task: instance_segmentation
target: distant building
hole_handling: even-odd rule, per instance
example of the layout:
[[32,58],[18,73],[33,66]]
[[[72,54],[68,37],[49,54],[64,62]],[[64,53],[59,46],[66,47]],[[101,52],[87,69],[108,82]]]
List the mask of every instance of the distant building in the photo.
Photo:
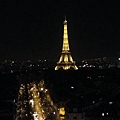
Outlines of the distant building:
[[65,70],[72,69],[76,70],[79,68],[75,65],[75,61],[73,61],[73,58],[72,58],[69,46],[68,38],[67,25],[67,21],[66,18],[63,24],[64,24],[64,29],[63,40],[63,44],[62,51],[59,61],[57,63],[57,67],[56,65],[55,70],[61,69]]

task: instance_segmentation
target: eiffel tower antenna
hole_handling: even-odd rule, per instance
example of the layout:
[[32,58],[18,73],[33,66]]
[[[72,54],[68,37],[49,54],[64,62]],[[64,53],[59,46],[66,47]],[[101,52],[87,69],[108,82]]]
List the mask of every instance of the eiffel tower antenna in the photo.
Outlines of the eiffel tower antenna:
[[65,21],[66,19],[66,14],[65,16]]
[[66,16],[65,15],[65,19],[63,23],[64,25],[63,41],[63,43],[61,55],[59,61],[57,63],[57,67],[56,65],[55,70],[61,69],[66,70],[71,69],[71,68],[75,70],[77,70],[78,69],[76,65],[75,66],[75,61],[73,61],[70,50],[69,45],[68,37],[67,24]]

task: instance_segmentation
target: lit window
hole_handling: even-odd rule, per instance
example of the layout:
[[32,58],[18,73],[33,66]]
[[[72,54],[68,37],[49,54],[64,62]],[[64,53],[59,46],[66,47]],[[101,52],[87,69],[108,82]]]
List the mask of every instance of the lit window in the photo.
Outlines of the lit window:
[[102,116],[104,116],[104,113],[102,113]]
[[109,102],[109,105],[113,104],[113,102]]
[[65,111],[64,107],[63,107],[59,109],[59,114],[61,115],[65,115]]
[[71,89],[74,89],[73,85],[72,87],[71,85]]

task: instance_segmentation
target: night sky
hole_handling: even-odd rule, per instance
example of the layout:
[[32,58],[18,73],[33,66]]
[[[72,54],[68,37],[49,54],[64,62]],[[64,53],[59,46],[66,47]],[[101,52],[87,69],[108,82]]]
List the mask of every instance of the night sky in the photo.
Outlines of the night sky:
[[63,32],[63,26],[64,16],[66,15],[68,23],[68,34],[71,52],[74,60],[78,60],[94,58],[103,57],[116,57],[120,50],[120,0],[75,0],[72,2],[68,2],[60,0],[56,2],[49,0],[1,0],[0,3],[0,60],[8,59],[17,60],[29,60],[27,59],[34,60],[42,59],[53,60],[58,61],[61,53],[62,48]]

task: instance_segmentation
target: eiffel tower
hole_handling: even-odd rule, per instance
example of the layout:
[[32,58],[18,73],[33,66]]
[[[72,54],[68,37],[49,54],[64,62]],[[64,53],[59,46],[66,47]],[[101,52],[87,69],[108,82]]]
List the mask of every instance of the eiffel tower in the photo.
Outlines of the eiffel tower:
[[66,17],[64,23],[63,21],[64,27],[63,41],[63,45],[61,55],[59,61],[57,63],[57,67],[56,65],[55,70],[63,69],[64,70],[72,69],[77,70],[78,69],[76,65],[75,66],[75,61],[73,61],[73,58],[72,58],[69,46],[68,38],[67,23]]

